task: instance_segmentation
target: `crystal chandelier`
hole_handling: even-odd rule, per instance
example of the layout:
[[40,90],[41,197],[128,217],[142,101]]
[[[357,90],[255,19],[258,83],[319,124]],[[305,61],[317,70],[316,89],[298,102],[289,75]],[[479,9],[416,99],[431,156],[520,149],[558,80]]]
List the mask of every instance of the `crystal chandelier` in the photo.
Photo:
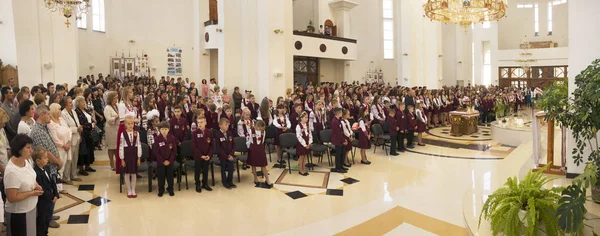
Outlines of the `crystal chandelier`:
[[63,14],[66,19],[65,24],[68,28],[71,24],[69,20],[74,14],[78,20],[81,16],[81,15],[86,13],[89,8],[89,0],[43,0],[45,6],[48,11],[54,12],[58,11]]
[[519,59],[515,60],[516,64],[517,63],[527,74],[531,68],[531,66],[537,62],[537,60],[533,58],[533,53],[529,52],[530,47],[531,49],[531,45],[527,40],[525,36],[525,39],[521,45],[521,49],[523,49],[523,50],[519,55]]
[[504,0],[428,0],[423,6],[426,16],[432,20],[434,20],[446,23],[454,23],[466,28],[473,23],[482,23],[485,21],[497,21],[505,16],[507,6]]

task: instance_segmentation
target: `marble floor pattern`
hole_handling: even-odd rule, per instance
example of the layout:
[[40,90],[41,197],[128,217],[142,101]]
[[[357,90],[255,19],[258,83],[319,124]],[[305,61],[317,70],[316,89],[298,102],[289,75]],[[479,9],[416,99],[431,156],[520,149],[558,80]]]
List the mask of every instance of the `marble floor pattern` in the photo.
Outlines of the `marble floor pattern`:
[[177,235],[413,235],[467,235],[461,204],[465,192],[469,189],[494,189],[495,168],[503,159],[452,158],[453,155],[463,155],[466,150],[427,144],[396,156],[388,156],[380,149],[375,153],[371,150],[366,151],[371,165],[359,164],[360,156],[347,174],[330,173],[326,157],[307,177],[299,176],[297,169],[297,162],[293,161],[291,174],[286,170],[274,167],[272,162],[268,167],[269,178],[276,183],[271,190],[255,186],[250,170],[240,170],[241,181],[236,189],[228,190],[221,186],[219,167],[215,167],[216,184],[211,192],[196,193],[193,189],[193,171],[188,169],[190,189],[186,190],[184,181],[180,192],[175,185],[175,196],[157,197],[156,181],[153,181],[154,192],[148,193],[146,173],[137,182],[138,199],[128,199],[125,193],[119,193],[119,178],[109,169],[106,151],[97,151],[95,167],[99,171],[86,177],[77,185],[64,187],[69,193],[57,201],[56,214],[60,216],[61,229],[50,229],[50,235]]

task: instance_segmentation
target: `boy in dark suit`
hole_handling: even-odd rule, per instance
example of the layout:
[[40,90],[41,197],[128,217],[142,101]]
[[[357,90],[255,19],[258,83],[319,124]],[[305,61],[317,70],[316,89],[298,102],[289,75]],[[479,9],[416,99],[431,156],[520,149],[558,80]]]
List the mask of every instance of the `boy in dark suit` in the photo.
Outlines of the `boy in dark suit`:
[[417,130],[417,119],[414,112],[414,107],[411,105],[409,105],[407,111],[407,130],[406,134],[407,138],[407,148],[413,149],[415,148],[413,144],[415,130]]
[[331,120],[331,142],[335,147],[335,168],[330,170],[333,172],[346,173],[348,169],[344,169],[343,164],[343,158],[345,153],[346,153],[345,149],[345,145],[347,145],[347,141],[345,140],[341,124],[340,119],[342,115],[342,108],[334,108],[333,111],[334,116]]
[[167,190],[170,196],[174,196],[173,187],[173,167],[172,163],[175,162],[175,158],[177,151],[177,141],[174,136],[169,134],[170,124],[164,121],[159,124],[159,130],[160,134],[156,136],[153,146],[153,150],[156,158],[157,164],[158,190],[158,196],[162,197],[165,189],[164,186],[166,180],[168,185]]
[[386,120],[388,127],[388,131],[392,141],[391,140],[390,151],[390,155],[394,156],[398,156],[398,154],[396,151],[397,137],[399,129],[396,118],[395,117],[396,113],[396,109],[390,109],[387,117]]
[[216,132],[215,141],[218,142],[219,148],[219,160],[221,164],[221,173],[223,185],[228,189],[236,188],[237,186],[233,184],[234,162],[234,151],[235,149],[233,141],[233,135],[228,131],[229,125],[229,120],[225,118],[221,118],[219,122],[219,127],[220,131]]
[[398,105],[398,110],[396,114],[396,118],[398,129],[397,139],[398,147],[398,151],[403,152],[407,151],[404,144],[404,140],[406,136],[406,132],[408,123],[405,109],[405,105],[403,102],[399,102]]
[[[196,187],[196,192],[200,193],[204,187],[208,192],[213,190],[208,186],[208,167],[210,159],[212,155],[212,130],[206,128],[206,118],[202,116],[198,116],[196,120],[198,127],[192,134],[192,147],[194,155],[195,164],[194,169],[194,175]],[[200,172],[202,172],[202,184],[200,184]]]
[[43,191],[43,194],[38,197],[37,208],[37,214],[36,225],[37,235],[48,235],[48,229],[51,217],[53,207],[52,206],[58,199],[59,195],[55,181],[44,169],[48,162],[47,151],[42,147],[38,146],[34,151],[31,157],[35,164],[34,169],[36,173],[36,181]]

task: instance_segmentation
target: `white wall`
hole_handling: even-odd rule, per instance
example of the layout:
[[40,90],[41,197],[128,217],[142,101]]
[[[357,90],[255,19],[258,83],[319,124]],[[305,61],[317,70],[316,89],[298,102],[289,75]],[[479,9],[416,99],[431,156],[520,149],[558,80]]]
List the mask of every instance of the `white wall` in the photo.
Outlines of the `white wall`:
[[[194,11],[208,11],[208,1],[201,1],[205,6],[194,4],[192,0],[165,1],[153,0],[130,0],[126,1],[112,0],[105,0],[106,32],[96,32],[92,30],[91,11],[88,15],[88,30],[79,29],[79,43],[80,74],[100,73],[108,74],[110,70],[109,59],[117,54],[120,58],[122,51],[127,57],[131,51],[131,56],[141,55],[142,51],[146,52],[150,59],[149,67],[157,70],[151,70],[152,75],[158,77],[166,75],[166,48],[173,46],[181,47],[183,51],[182,56],[183,71],[181,77],[187,78],[198,83],[201,78],[207,78],[209,73],[206,62],[202,63],[202,71],[194,68],[200,66],[200,62],[194,62],[194,58],[199,59],[195,54],[201,54],[206,51],[194,47],[201,47],[198,43],[192,41],[199,36],[193,33],[198,30],[198,24],[194,22],[194,18],[203,22],[207,20],[207,13],[201,13],[202,19],[198,16],[194,17]],[[89,69],[89,65],[95,65],[94,71]],[[135,43],[129,43],[129,40],[135,40]]]
[[[489,28],[483,28],[481,23],[476,25],[472,31],[472,35],[474,46],[474,67],[475,71],[474,80],[474,84],[483,84],[483,59],[484,54],[483,49],[483,42],[487,41],[490,43],[491,63],[491,85],[498,85],[498,65],[497,59],[498,43],[498,39],[499,35],[497,22],[491,22]],[[464,85],[468,84],[466,80]]]
[[316,32],[318,32],[319,26],[318,18],[319,12],[319,0],[298,0],[293,2],[293,29],[300,31],[305,31],[311,19]]
[[[60,14],[46,11],[45,7],[37,1],[21,1],[13,0],[14,29],[19,70],[19,85],[32,86],[42,83],[53,82],[64,82],[73,83],[76,81],[78,73],[78,62],[77,58],[78,42],[76,27],[72,24],[70,28],[64,24],[66,19]],[[43,64],[52,65],[44,69]]]
[[15,32],[13,15],[13,11],[12,0],[0,0],[0,16],[0,20],[3,24],[0,24],[0,58],[5,65],[11,64],[9,65],[17,66],[17,48],[15,38]]
[[509,49],[518,49],[521,42],[526,34],[528,41],[552,41],[557,42],[559,47],[568,47],[568,6],[572,1],[562,4],[553,6],[553,33],[550,37],[548,34],[548,0],[534,0],[530,1],[523,1],[518,3],[537,3],[539,6],[539,36],[534,36],[534,8],[517,8],[517,4],[513,3],[508,3],[507,16],[499,21],[499,39],[498,46],[500,50]]
[[[575,90],[575,77],[594,60],[600,58],[600,44],[598,44],[598,38],[600,38],[600,31],[596,28],[590,29],[590,22],[600,22],[600,1],[594,0],[578,0],[569,2],[569,36],[570,40],[569,53],[569,71],[568,75],[569,79],[569,95]],[[572,149],[576,144],[572,135],[569,132],[567,146],[567,159],[566,163],[568,173],[583,173],[584,165],[576,166],[570,154]]]

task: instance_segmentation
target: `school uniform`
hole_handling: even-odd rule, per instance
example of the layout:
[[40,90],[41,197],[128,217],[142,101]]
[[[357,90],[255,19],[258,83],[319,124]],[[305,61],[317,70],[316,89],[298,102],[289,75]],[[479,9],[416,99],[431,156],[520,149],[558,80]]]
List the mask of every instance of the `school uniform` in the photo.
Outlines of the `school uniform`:
[[173,117],[170,120],[170,134],[174,136],[178,142],[177,144],[184,141],[186,139],[188,128],[187,129],[188,124],[185,118],[183,116],[179,118]]
[[289,116],[283,115],[285,116],[279,116],[274,120],[273,125],[276,127],[275,132],[274,145],[276,146],[280,145],[279,140],[279,136],[284,133],[283,128],[287,128],[288,132],[291,127],[291,123],[288,117]]
[[416,131],[419,133],[422,133],[426,131],[427,118],[425,115],[424,111],[422,109],[418,109],[416,110],[415,111],[415,115],[417,119],[417,127]]
[[[296,127],[298,125],[299,121],[299,114],[294,110],[293,109],[290,113],[289,118],[291,126],[292,127]],[[292,130],[292,132],[295,132],[295,130]]]
[[316,134],[318,138],[319,136],[321,131],[325,129],[326,129],[326,124],[327,120],[326,115],[324,109],[320,110],[318,110],[314,112],[314,118],[313,123],[314,131]]
[[[162,134],[156,136],[154,142],[153,148],[153,152],[155,155],[157,163],[157,170],[158,184],[159,194],[163,194],[164,190],[165,178],[168,185],[167,190],[170,194],[173,190],[173,164],[175,161],[177,150],[177,144],[178,142],[174,136],[169,134],[166,138]],[[165,166],[163,161],[169,161],[169,165]]]
[[124,167],[120,166],[119,168],[125,168],[120,171],[126,174],[137,174],[137,168],[138,170],[137,162],[138,158],[140,158],[142,154],[142,147],[141,147],[139,134],[137,131],[129,132],[126,131],[121,134],[121,143],[119,147],[119,153],[121,160],[125,162],[126,166]]
[[234,157],[234,153],[235,147],[233,141],[233,136],[231,133],[220,131],[216,132],[215,140],[219,146],[219,151],[218,155],[221,166],[221,173],[223,185],[230,188],[232,184],[233,186],[234,161],[227,160],[229,156]]
[[259,105],[255,103],[250,102],[248,106],[248,108],[251,114],[251,118],[252,120],[256,120],[258,116]]
[[296,136],[298,140],[296,147],[296,154],[297,156],[301,156],[310,155],[310,150],[306,147],[313,142],[313,138],[311,134],[309,125],[308,123],[304,124],[299,123],[295,128],[296,132]]
[[397,119],[394,117],[392,117],[388,116],[386,120],[389,129],[388,130],[388,131],[392,141],[391,140],[390,150],[390,154],[396,154],[396,150],[397,142],[396,143],[398,132],[396,129],[398,128]]
[[40,168],[37,164],[34,163],[34,169],[36,173],[36,182],[41,186],[43,190],[43,194],[38,197],[37,206],[36,204],[37,210],[36,227],[37,235],[48,235],[48,229],[50,221],[51,221],[54,207],[54,203],[51,202],[55,197],[59,198],[59,193],[57,189],[57,186],[55,181],[44,168]]
[[267,162],[265,147],[265,143],[264,143],[266,135],[265,131],[256,131],[255,128],[251,128],[249,135],[246,138],[246,144],[249,149],[248,154],[248,165],[255,167],[266,167],[268,163]]
[[414,133],[417,128],[418,124],[417,123],[417,119],[414,113],[410,112],[406,112],[408,113],[407,117],[408,121],[407,132],[407,146],[409,147],[413,146]]
[[333,117],[331,120],[331,142],[335,147],[335,168],[331,171],[338,172],[345,172],[343,169],[343,158],[345,153],[344,138],[343,129],[339,118]]
[[157,103],[157,107],[160,114],[160,119],[161,121],[165,121],[166,119],[166,114],[167,102],[162,99],[160,99]]
[[397,140],[398,146],[397,150],[404,152],[406,149],[404,143],[404,139],[406,138],[406,134],[408,123],[408,118],[406,114],[406,110],[400,110],[398,109],[396,116],[397,125],[399,129],[397,136]]
[[237,124],[237,133],[238,137],[247,137],[251,128],[254,126],[254,120],[244,120],[240,119],[240,120]]
[[359,130],[360,128],[359,137],[359,148],[362,149],[370,149],[371,145],[369,137],[370,132],[369,127],[369,123],[370,123],[368,119],[359,119]]
[[[208,186],[207,182],[208,180],[208,168],[210,159],[212,156],[212,130],[205,128],[204,130],[200,129],[196,129],[196,131],[192,133],[192,140],[193,158],[195,162],[194,171],[194,177],[196,185],[197,190],[200,189],[200,172],[202,172],[202,186]],[[201,158],[203,156],[209,156],[209,160],[205,160]]]

